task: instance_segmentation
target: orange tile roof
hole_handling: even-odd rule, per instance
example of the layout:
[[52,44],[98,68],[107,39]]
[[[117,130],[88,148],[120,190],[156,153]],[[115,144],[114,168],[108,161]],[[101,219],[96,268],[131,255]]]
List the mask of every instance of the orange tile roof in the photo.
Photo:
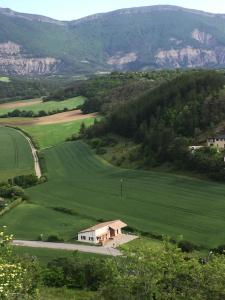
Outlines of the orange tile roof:
[[128,225],[120,220],[115,220],[113,221],[103,222],[89,228],[85,229],[81,231],[80,232],[80,233],[94,231],[96,230],[104,227],[107,226],[115,230],[126,227]]

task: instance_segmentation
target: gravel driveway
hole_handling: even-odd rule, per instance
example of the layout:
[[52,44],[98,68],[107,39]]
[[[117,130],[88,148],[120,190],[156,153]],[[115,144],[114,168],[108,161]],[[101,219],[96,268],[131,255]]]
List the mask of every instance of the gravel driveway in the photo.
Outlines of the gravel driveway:
[[44,248],[53,249],[68,250],[73,251],[77,250],[81,252],[92,253],[106,255],[115,256],[119,256],[123,254],[117,249],[116,249],[109,247],[95,246],[83,245],[75,244],[59,243],[55,243],[36,241],[15,240],[11,243],[15,246],[29,247],[38,248]]

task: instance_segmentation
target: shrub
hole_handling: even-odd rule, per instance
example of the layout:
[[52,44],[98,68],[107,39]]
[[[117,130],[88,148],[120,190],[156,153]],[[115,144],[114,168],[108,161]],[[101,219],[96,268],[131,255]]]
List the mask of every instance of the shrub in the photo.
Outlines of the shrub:
[[64,240],[58,236],[56,235],[51,235],[47,237],[46,242],[64,242]]
[[197,249],[197,246],[192,243],[193,242],[183,240],[178,243],[178,247],[183,251],[181,252],[185,252],[189,253],[192,252]]
[[225,244],[224,244],[222,245],[221,245],[214,249],[212,251],[216,253],[225,255]]

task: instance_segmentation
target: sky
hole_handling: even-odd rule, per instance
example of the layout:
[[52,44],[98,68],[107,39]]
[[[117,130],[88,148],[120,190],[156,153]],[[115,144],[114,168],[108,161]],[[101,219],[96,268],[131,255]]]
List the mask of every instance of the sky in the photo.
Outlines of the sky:
[[19,12],[31,13],[43,15],[60,20],[72,20],[80,18],[89,15],[97,13],[106,12],[122,8],[142,6],[146,6],[162,4],[166,4],[182,6],[184,7],[202,10],[215,13],[225,13],[225,0],[38,0],[0,0],[0,7],[7,7]]

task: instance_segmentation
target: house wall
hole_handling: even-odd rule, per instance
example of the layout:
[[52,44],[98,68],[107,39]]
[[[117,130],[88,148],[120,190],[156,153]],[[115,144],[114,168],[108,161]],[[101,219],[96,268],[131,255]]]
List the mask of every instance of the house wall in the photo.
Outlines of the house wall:
[[[99,239],[100,236],[102,241],[103,239],[103,242],[109,239],[110,237],[110,233],[109,226],[105,226],[105,227],[100,228],[94,231],[79,233],[78,236],[78,241],[83,242],[91,243],[96,244],[97,244],[100,242]],[[118,228],[118,233],[116,229],[115,232],[115,236],[119,235],[122,233],[120,228],[119,230]]]
[[220,148],[225,148],[225,139],[209,139],[207,140],[207,144],[209,147],[212,146],[222,149]]
[[[91,231],[89,232],[79,233],[78,236],[78,241],[83,242],[92,243],[97,244],[98,242],[96,236],[95,231]],[[85,239],[83,238],[81,237],[85,237]]]

